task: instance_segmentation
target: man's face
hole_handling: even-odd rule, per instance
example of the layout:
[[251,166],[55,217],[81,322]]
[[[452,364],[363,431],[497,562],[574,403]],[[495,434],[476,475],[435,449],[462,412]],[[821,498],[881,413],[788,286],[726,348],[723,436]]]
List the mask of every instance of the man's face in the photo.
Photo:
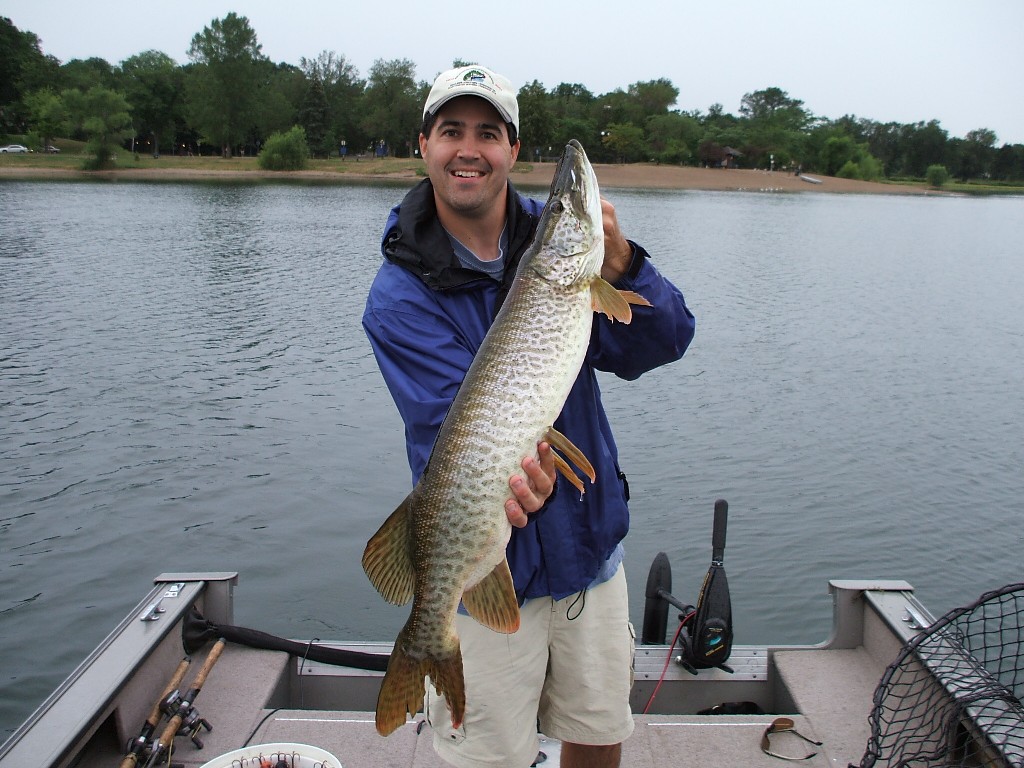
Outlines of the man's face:
[[517,157],[520,144],[510,145],[506,126],[496,109],[484,99],[472,96],[462,96],[451,100],[441,107],[429,137],[419,135],[420,150],[434,189],[440,212],[472,217],[481,216],[492,210],[495,204],[504,204],[507,179]]

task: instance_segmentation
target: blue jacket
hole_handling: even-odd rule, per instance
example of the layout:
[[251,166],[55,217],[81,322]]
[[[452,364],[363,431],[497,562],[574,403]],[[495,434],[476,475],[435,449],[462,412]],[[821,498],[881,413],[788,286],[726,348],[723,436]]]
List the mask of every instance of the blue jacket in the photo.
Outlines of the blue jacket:
[[[427,179],[412,189],[388,217],[382,244],[384,259],[370,289],[362,321],[382,373],[405,424],[408,456],[414,484],[426,465],[439,427],[508,289],[520,259],[532,241],[543,203],[519,195],[510,185],[506,227],[509,243],[505,279],[502,283],[461,266],[436,215],[431,184]],[[695,322],[680,292],[653,267],[643,249],[635,245],[633,266],[617,286],[643,295],[654,307],[634,307],[631,325],[615,324],[596,314],[588,355],[555,426],[583,451],[596,469],[597,480],[582,497],[565,482],[523,529],[513,528],[507,554],[519,601],[546,595],[559,599],[585,589],[622,559],[621,542],[629,529],[628,488],[619,466],[617,448],[602,404],[595,370],[608,371],[628,380],[681,357],[693,337]]]

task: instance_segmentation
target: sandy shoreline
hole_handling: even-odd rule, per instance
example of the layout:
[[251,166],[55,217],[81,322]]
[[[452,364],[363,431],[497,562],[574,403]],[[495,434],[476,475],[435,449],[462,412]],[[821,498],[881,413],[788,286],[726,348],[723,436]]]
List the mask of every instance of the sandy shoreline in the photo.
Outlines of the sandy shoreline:
[[[789,173],[752,170],[696,168],[647,164],[594,164],[601,188],[657,189],[878,194],[935,194],[934,190],[908,185],[852,180],[813,174],[806,174],[821,183],[814,183]],[[392,174],[377,174],[348,171],[341,173],[314,170],[283,172],[251,170],[167,168],[155,169],[121,169],[93,172],[64,168],[37,168],[0,166],[0,179],[49,179],[151,181],[281,180],[326,183],[381,181],[398,184],[413,184],[421,178],[411,171]],[[516,170],[510,175],[514,184],[525,187],[548,187],[554,171],[555,163],[533,163],[524,170]]]

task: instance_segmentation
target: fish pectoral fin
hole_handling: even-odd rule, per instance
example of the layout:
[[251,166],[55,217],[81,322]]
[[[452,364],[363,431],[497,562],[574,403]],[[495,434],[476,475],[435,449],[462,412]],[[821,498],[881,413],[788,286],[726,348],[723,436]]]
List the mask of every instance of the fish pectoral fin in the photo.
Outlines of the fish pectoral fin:
[[[544,438],[551,446],[565,455],[567,459],[587,476],[592,483],[596,482],[596,473],[592,465],[584,454],[564,435],[551,425],[545,433]],[[556,455],[556,465],[561,473],[568,478],[564,468],[558,464]]]
[[559,454],[555,453],[553,455],[556,469],[583,495],[585,492],[585,487],[582,482],[569,465]]
[[465,591],[462,597],[463,604],[470,616],[483,625],[497,632],[508,634],[518,630],[520,622],[519,608],[507,559],[503,558],[501,562],[482,580]]
[[631,323],[632,313],[629,305],[652,306],[644,297],[632,291],[614,289],[612,285],[602,278],[596,277],[591,285],[592,306],[594,311],[604,313],[610,320],[617,320],[626,324]]
[[638,294],[633,291],[623,290],[619,290],[618,293],[626,300],[628,304],[651,307],[653,305],[646,299],[642,295]]
[[410,552],[410,522],[409,507],[414,494],[410,494],[388,518],[366,544],[362,558],[362,566],[372,584],[389,603],[402,606],[413,599],[415,586],[415,571]]

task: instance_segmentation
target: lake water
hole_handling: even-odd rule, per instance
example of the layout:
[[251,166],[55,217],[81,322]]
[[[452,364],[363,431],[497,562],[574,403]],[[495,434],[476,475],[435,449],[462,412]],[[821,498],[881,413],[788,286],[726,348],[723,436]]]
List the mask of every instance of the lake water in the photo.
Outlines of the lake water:
[[[392,639],[408,612],[381,601],[358,566],[363,544],[409,490],[401,425],[359,325],[365,294],[379,261],[377,242],[385,211],[404,193],[402,187],[3,182],[0,189],[0,739],[4,738],[108,632],[164,571],[238,570],[236,623],[299,639]],[[684,360],[632,382],[601,380],[633,496],[626,568],[638,624],[647,569],[658,550],[670,555],[678,597],[693,601],[709,561],[713,502],[719,496],[731,502],[726,561],[739,644],[823,642],[830,631],[829,578],[908,579],[935,614],[972,600],[985,590],[1024,579],[1021,554],[1024,543],[1024,375],[1024,200],[606,190],[627,234],[646,245],[660,269],[681,287],[698,319],[696,339]]]

